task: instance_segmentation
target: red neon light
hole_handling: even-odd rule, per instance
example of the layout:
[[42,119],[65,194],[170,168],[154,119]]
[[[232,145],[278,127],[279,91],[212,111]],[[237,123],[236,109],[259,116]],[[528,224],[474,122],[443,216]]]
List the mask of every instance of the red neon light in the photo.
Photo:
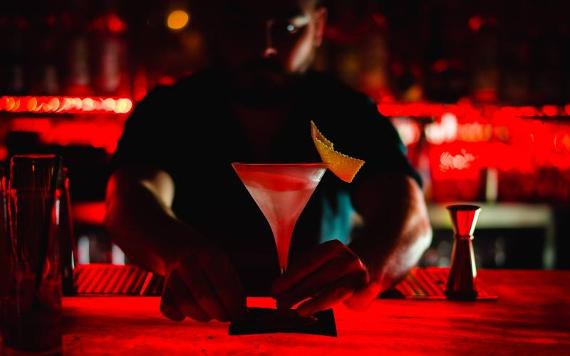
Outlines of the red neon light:
[[542,113],[547,116],[554,116],[558,115],[559,110],[557,109],[559,108],[553,105],[546,105],[542,107]]
[[468,24],[470,29],[475,32],[478,32],[482,26],[484,22],[483,18],[480,16],[473,16],[469,19]]
[[0,112],[4,111],[12,113],[32,113],[63,114],[74,113],[81,114],[100,114],[104,113],[119,114],[127,114],[133,109],[133,103],[131,99],[127,98],[95,97],[63,97],[41,96],[2,96],[0,99]]
[[451,154],[447,151],[443,152],[440,157],[440,163],[439,168],[442,172],[446,172],[453,169],[458,170],[464,170],[470,168],[472,162],[475,161],[475,156],[464,149],[462,149],[461,152],[455,155]]
[[[103,149],[110,154],[114,152],[118,141],[122,133],[123,125],[123,121],[97,120],[90,121],[84,120],[51,120],[47,118],[16,118],[10,122],[10,131],[31,132],[37,133],[41,142],[48,144],[56,144],[65,146],[74,144],[87,145]],[[0,158],[2,153],[0,149]]]
[[106,207],[104,203],[96,202],[91,202],[87,203],[75,204],[72,207],[72,212],[74,220],[89,224],[96,225],[101,225],[104,223],[104,219],[106,212]]
[[[401,103],[384,100],[378,106],[378,110],[387,117],[391,117],[410,153],[410,159],[419,167],[424,167],[422,171],[427,179],[426,194],[434,201],[480,200],[486,198],[487,176],[494,173],[498,178],[498,199],[506,201],[538,201],[565,202],[570,201],[570,122],[558,120],[558,116],[570,116],[570,103],[563,106],[545,105],[540,107],[524,106],[475,105],[467,101],[449,105],[422,102],[416,103]],[[426,156],[430,165],[420,164]],[[423,120],[412,120],[417,117]]]
[[442,115],[446,112],[450,112],[458,116],[463,116],[467,115],[471,116],[484,114],[488,117],[539,117],[563,115],[570,115],[570,103],[562,107],[554,105],[545,105],[540,108],[531,106],[500,106],[492,105],[476,106],[468,102],[453,104],[442,104],[423,102],[405,103],[401,103],[389,101],[383,101],[378,104],[378,111],[388,117],[402,116],[407,117],[438,117]]
[[93,21],[90,26],[92,30],[93,29],[99,31],[106,31],[115,34],[120,34],[126,31],[127,25],[123,20],[114,13],[109,14],[105,15],[98,18]]

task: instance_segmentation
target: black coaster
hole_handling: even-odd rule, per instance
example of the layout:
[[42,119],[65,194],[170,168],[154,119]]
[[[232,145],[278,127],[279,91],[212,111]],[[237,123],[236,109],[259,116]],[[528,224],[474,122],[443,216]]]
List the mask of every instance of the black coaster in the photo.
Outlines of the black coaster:
[[229,335],[243,335],[273,333],[299,333],[329,336],[337,336],[336,326],[333,311],[334,310],[330,309],[316,313],[313,317],[300,317],[295,310],[281,310],[266,308],[249,308],[247,315],[244,319],[230,323],[229,330]]

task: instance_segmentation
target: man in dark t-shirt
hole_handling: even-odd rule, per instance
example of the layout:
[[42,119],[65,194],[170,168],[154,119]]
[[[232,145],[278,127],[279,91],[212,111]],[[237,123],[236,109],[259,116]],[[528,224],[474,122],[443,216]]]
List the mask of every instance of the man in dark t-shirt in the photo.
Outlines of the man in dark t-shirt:
[[[298,312],[308,315],[343,300],[350,306],[363,306],[402,277],[416,262],[430,241],[430,231],[418,175],[407,161],[401,141],[389,121],[378,114],[375,105],[365,96],[350,89],[332,77],[308,69],[324,30],[326,10],[317,0],[283,0],[268,2],[261,0],[215,0],[203,12],[212,11],[206,34],[213,50],[212,68],[183,79],[173,86],[156,88],[139,104],[129,119],[113,160],[114,172],[109,183],[107,199],[107,225],[115,240],[135,262],[167,277],[160,310],[170,319],[227,320],[239,318],[245,308],[245,295],[271,294],[277,298],[279,307],[290,307],[300,302]],[[279,277],[276,251],[269,225],[231,167],[231,162],[315,162],[320,160],[310,136],[310,119],[342,152],[367,161],[352,184],[344,183],[330,173],[326,174],[299,219],[293,237],[288,272]]]

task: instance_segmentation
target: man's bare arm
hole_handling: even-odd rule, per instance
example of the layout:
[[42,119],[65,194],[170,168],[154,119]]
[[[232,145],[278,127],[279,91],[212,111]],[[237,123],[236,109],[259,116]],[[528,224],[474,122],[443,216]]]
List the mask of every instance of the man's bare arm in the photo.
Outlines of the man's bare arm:
[[191,234],[190,230],[178,221],[171,209],[174,196],[174,182],[168,173],[156,169],[140,167],[130,167],[117,170],[111,177],[108,184],[106,203],[106,215],[105,224],[112,236],[114,241],[124,250],[129,257],[145,267],[162,275],[167,273],[167,260],[175,258],[173,250],[183,242],[177,240],[183,234]]
[[227,256],[209,241],[177,218],[172,210],[175,186],[172,178],[164,171],[147,168],[122,168],[113,174],[108,184],[106,226],[116,243],[137,263],[166,277],[166,281],[161,300],[161,310],[164,315],[173,320],[180,321],[187,317],[202,321],[213,319],[224,321],[240,317],[245,311],[245,295],[237,274]]
[[369,178],[358,185],[354,198],[354,206],[363,219],[363,224],[358,235],[351,243],[350,247],[361,259],[367,267],[369,272],[369,285],[365,290],[355,294],[355,298],[369,294],[376,295],[381,291],[390,287],[403,278],[406,274],[418,261],[431,242],[432,232],[422,191],[416,182],[411,178],[402,174],[395,174]]
[[341,301],[352,307],[365,307],[382,291],[404,277],[411,267],[415,265],[431,241],[431,230],[422,193],[415,181],[403,175],[378,176],[359,183],[356,188],[354,204],[364,221],[358,234],[348,248],[337,240],[332,240],[317,246],[291,263],[286,273],[275,281],[272,291],[277,300],[278,307],[288,308],[300,302],[297,310],[305,316],[327,308]]

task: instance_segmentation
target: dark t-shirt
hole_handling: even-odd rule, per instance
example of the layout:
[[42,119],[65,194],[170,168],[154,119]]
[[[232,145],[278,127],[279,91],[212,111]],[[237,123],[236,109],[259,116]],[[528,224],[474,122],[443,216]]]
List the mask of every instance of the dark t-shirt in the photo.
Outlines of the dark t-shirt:
[[[172,209],[178,217],[226,250],[236,266],[246,288],[251,293],[262,293],[268,291],[271,281],[279,272],[272,233],[267,222],[230,165],[233,161],[259,163],[249,145],[242,127],[230,108],[230,94],[221,74],[207,70],[180,81],[174,86],[156,88],[138,105],[128,120],[113,161],[114,168],[132,165],[151,165],[169,172],[175,183],[175,197]],[[276,138],[271,143],[267,156],[274,162],[320,162],[310,135],[310,120],[314,120],[325,136],[335,143],[335,148],[342,152],[367,161],[351,185],[344,183],[328,171],[298,220],[293,236],[290,258],[320,242],[332,239],[348,242],[351,214],[350,194],[365,176],[395,172],[404,172],[420,182],[419,177],[406,158],[403,144],[389,120],[378,113],[375,104],[364,95],[354,91],[333,78],[322,73],[310,72],[301,79],[294,96],[286,123]]]

